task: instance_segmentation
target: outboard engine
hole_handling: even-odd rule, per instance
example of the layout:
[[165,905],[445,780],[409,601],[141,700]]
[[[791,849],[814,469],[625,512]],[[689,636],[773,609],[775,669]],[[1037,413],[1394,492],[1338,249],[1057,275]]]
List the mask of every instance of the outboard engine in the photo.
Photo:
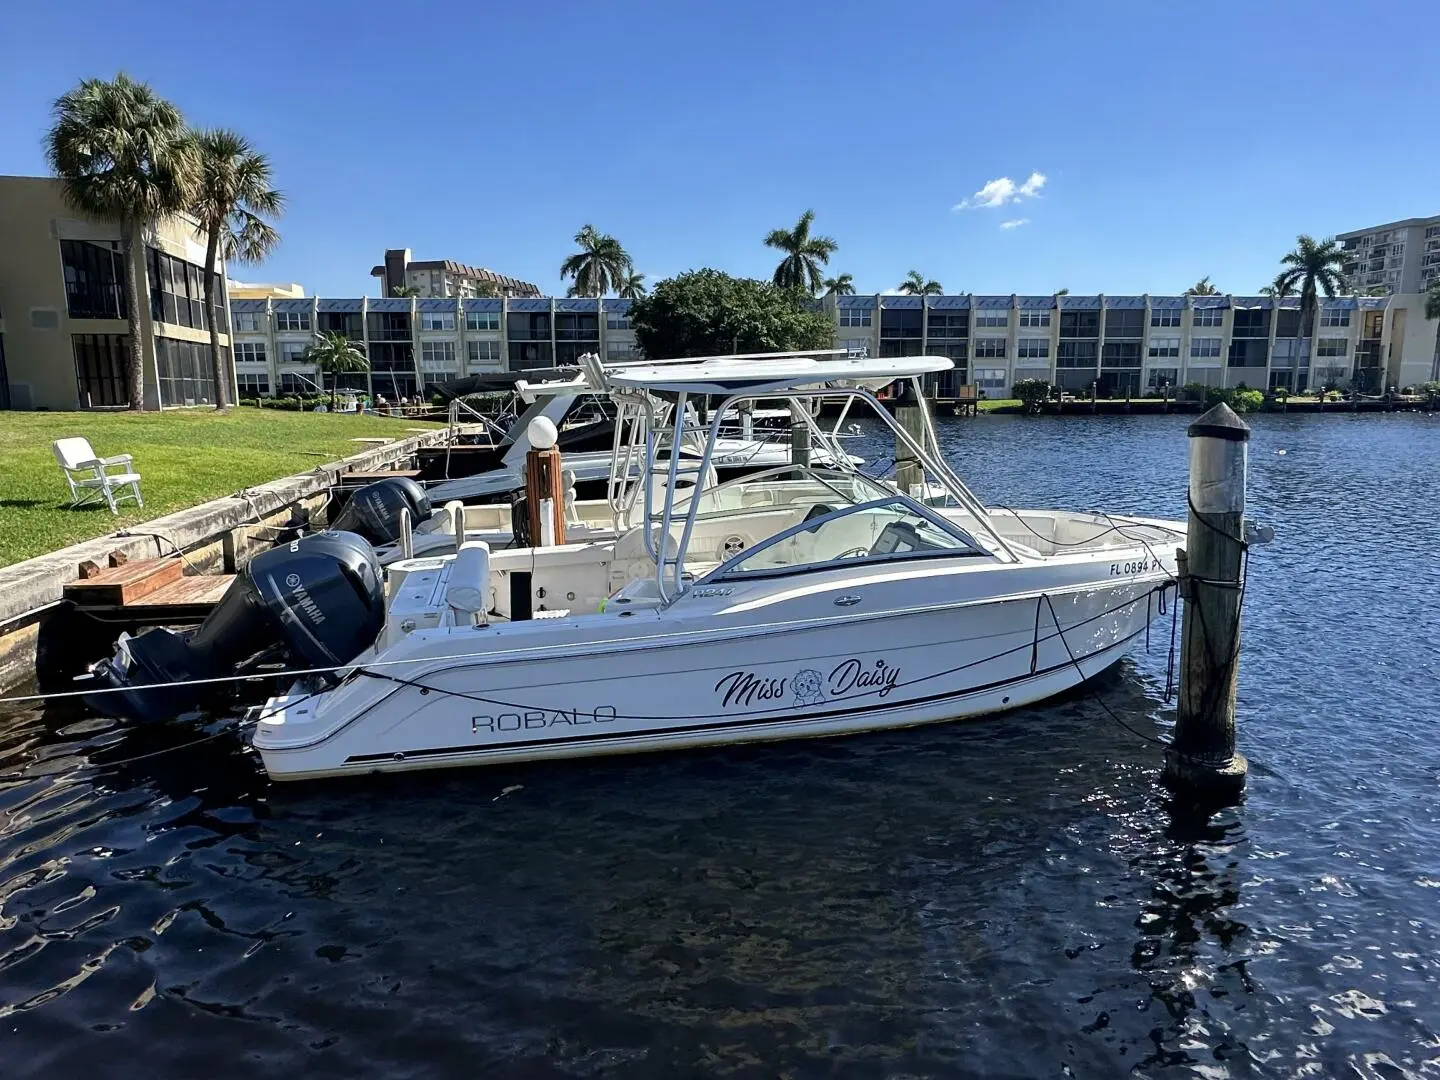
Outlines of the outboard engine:
[[122,692],[87,695],[87,703],[105,715],[139,721],[170,718],[199,706],[226,683],[195,685],[195,681],[242,673],[261,660],[281,660],[290,668],[334,667],[346,664],[377,639],[385,620],[384,586],[374,551],[360,535],[333,531],[308,536],[256,556],[197,630],[181,632],[158,628],[132,638],[122,634],[115,656],[91,669],[97,681],[111,688],[133,687]]
[[409,510],[412,528],[431,515],[429,498],[421,486],[408,477],[391,477],[369,485],[355,492],[330,525],[330,529],[357,534],[377,546],[392,543],[399,538],[401,510]]

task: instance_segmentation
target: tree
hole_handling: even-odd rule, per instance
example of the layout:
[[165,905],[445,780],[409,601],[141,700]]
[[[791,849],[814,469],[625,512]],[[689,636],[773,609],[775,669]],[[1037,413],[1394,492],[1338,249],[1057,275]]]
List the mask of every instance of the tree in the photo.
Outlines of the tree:
[[224,409],[228,403],[229,376],[221,357],[219,330],[222,320],[215,283],[220,256],[228,263],[254,264],[262,261],[279,245],[280,236],[261,215],[275,217],[283,213],[284,197],[271,186],[271,166],[267,157],[253,148],[242,136],[223,128],[194,133],[201,166],[201,181],[191,211],[198,218],[207,237],[204,295],[209,327],[211,362],[216,388],[216,409]]
[[1259,290],[1259,295],[1278,299],[1282,299],[1290,295],[1292,290],[1289,284],[1283,280],[1285,275],[1281,274],[1276,276],[1273,282]]
[[302,355],[303,362],[315,365],[323,375],[328,373],[332,378],[330,400],[331,412],[336,410],[340,375],[348,372],[368,370],[369,364],[364,352],[341,332],[320,332],[315,335],[315,340]]
[[391,296],[397,298],[412,298],[420,296],[419,288],[405,284],[393,285],[391,291]]
[[592,224],[585,224],[573,239],[581,250],[561,263],[560,276],[575,281],[567,295],[597,297],[619,289],[633,270],[631,258],[614,236],[598,232]]
[[785,256],[775,270],[772,280],[775,285],[808,293],[812,295],[822,287],[823,280],[820,268],[839,247],[831,237],[810,235],[815,216],[814,211],[807,209],[800,217],[794,229],[774,229],[765,237],[765,245],[784,252]]
[[939,282],[932,280],[926,280],[920,272],[912,269],[907,275],[906,279],[900,284],[899,289],[902,294],[914,296],[939,295],[943,293],[943,289]]
[[824,279],[823,286],[827,295],[854,295],[853,275],[845,273],[832,278]]
[[1197,283],[1186,290],[1185,295],[1190,296],[1202,296],[1217,295],[1219,292],[1218,288],[1212,284],[1208,276],[1206,276],[1198,281]]
[[1330,237],[1318,242],[1306,234],[1297,236],[1296,247],[1282,258],[1282,269],[1275,279],[1274,288],[1282,295],[1292,294],[1298,290],[1300,296],[1299,353],[1304,356],[1304,339],[1313,335],[1314,318],[1317,307],[1317,290],[1323,290],[1328,298],[1349,287],[1342,270],[1347,257],[1342,248]]
[[630,309],[630,321],[640,348],[650,358],[666,358],[828,348],[834,341],[834,323],[823,313],[807,309],[793,289],[751,279],[736,278],[715,269],[701,269],[658,282],[651,294],[634,301]]
[[1440,319],[1440,277],[1432,281],[1426,292],[1425,307],[1425,319]]
[[53,103],[54,122],[44,142],[47,162],[60,183],[67,203],[81,213],[118,224],[124,272],[128,342],[127,369],[129,404],[133,410],[144,409],[144,371],[140,317],[140,294],[133,253],[137,230],[190,207],[200,177],[199,154],[179,109],[156,95],[149,86],[132,80],[122,72],[114,80],[86,79]]
[[1068,287],[1057,289],[1054,295],[1058,296],[1062,296],[1069,295],[1070,291]]
[[644,283],[645,275],[631,270],[624,278],[617,288],[617,293],[620,298],[634,300],[644,296],[647,292],[647,287]]

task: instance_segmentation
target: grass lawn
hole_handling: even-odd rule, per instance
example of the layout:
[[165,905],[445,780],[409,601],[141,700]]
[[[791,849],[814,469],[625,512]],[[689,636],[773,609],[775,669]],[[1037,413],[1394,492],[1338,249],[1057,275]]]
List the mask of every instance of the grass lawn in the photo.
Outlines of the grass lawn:
[[1019,399],[985,399],[978,403],[979,411],[992,411],[1015,408],[1019,408],[1022,403]]
[[[354,437],[407,438],[409,427],[434,426],[396,418],[292,412],[241,407],[220,415],[209,409],[147,413],[0,413],[0,567],[259,484],[366,450]],[[143,511],[130,502],[120,504],[118,518],[102,502],[71,511],[68,488],[50,446],[55,439],[77,435],[87,437],[98,457],[132,454],[134,470],[142,475]]]

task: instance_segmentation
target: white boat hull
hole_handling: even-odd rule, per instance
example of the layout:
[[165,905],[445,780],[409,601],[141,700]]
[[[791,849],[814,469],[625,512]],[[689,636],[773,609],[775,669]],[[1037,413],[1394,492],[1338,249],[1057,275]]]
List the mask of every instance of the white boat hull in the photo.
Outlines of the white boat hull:
[[[886,610],[864,611],[873,594],[850,578],[830,589],[820,581],[755,611],[742,595],[686,597],[666,611],[537,620],[531,638],[488,653],[486,628],[426,632],[386,651],[384,663],[311,700],[298,693],[267,702],[253,740],[271,776],[287,779],[602,755],[867,732],[972,717],[1033,704],[1072,688],[1115,663],[1175,597],[1170,564],[1096,582],[1093,560],[1075,559],[1067,585],[1046,568],[1046,589],[1025,588],[1037,574],[1019,567],[1007,595],[965,598],[966,587],[994,586],[995,573],[890,573],[872,584],[884,591]],[[467,634],[470,647],[457,657],[455,634]],[[855,603],[843,616],[834,605],[841,599]]]

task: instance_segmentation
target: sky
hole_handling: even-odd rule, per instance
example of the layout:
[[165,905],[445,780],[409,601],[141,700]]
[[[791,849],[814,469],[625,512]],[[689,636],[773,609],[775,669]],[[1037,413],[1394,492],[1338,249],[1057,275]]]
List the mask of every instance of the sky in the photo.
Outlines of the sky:
[[1358,6],[1331,0],[954,4],[790,3],[785,0],[551,2],[400,5],[369,0],[225,6],[216,35],[210,10],[167,2],[19,4],[4,17],[10,47],[0,71],[0,174],[44,175],[42,144],[53,100],[83,78],[126,71],[178,105],[193,125],[233,127],[269,155],[287,202],[280,249],[261,267],[232,267],[233,279],[301,283],[311,295],[375,295],[369,271],[390,247],[487,267],[564,295],[558,269],[584,223],[617,236],[650,282],[703,265],[768,278],[779,259],[762,238],[813,208],[817,231],[839,242],[830,271],[852,273],[859,292],[892,291],[912,267],[953,293],[1176,293],[1207,275],[1224,291],[1252,293],[1270,280],[1299,232],[1323,235],[1440,211],[1440,146],[1433,117],[1440,72],[1432,57],[1440,13],[1431,0]]

